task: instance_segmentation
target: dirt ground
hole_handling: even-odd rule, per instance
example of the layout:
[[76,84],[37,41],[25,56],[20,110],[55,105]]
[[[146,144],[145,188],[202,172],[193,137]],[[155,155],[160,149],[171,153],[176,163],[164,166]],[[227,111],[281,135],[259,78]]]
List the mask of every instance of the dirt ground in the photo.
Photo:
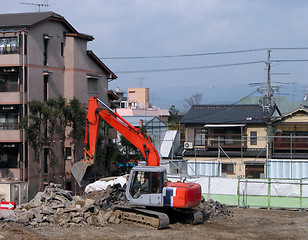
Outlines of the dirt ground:
[[102,239],[174,239],[262,239],[308,239],[308,211],[302,211],[280,210],[258,209],[229,208],[233,213],[233,217],[217,216],[212,218],[201,225],[171,224],[169,229],[160,230],[138,225],[125,223],[117,224],[108,224],[107,226],[98,228],[93,226],[79,227],[75,226],[66,228],[60,227],[35,227],[37,228],[26,227],[16,223],[0,222],[0,239],[23,240],[30,240],[46,239],[50,240],[63,239],[75,240],[80,239],[86,240],[91,239],[97,240]]

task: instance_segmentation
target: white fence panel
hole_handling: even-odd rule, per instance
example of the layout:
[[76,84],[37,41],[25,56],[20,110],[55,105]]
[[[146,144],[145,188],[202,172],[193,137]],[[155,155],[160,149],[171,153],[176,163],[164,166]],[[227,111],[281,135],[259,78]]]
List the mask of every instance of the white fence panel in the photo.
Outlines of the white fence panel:
[[210,178],[210,194],[218,194],[233,195],[237,195],[237,191],[238,181],[237,179],[224,178],[220,178],[216,177],[214,178]]
[[302,197],[308,197],[308,179],[304,179],[306,180],[302,180]]
[[248,195],[263,196],[267,196],[268,194],[268,180],[266,179],[241,179],[240,182],[240,187],[239,191],[241,195]]
[[271,193],[270,191],[271,196],[275,196],[292,197],[300,197],[300,181],[298,180],[281,180],[271,179]]

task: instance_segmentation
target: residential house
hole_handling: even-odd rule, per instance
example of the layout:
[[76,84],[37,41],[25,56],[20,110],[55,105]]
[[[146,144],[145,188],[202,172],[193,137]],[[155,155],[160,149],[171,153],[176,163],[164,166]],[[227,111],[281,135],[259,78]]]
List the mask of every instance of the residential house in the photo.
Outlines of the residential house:
[[308,109],[302,108],[298,109],[273,120],[270,124],[273,130],[271,141],[272,142],[270,152],[268,163],[268,177],[275,178],[308,178]]
[[215,176],[225,176],[233,178],[242,177],[248,177],[259,178],[264,176],[264,166],[266,157],[267,139],[267,123],[271,118],[280,116],[279,110],[275,107],[269,112],[260,105],[253,105],[195,105],[185,114],[181,121],[184,129],[185,139],[183,146],[178,155],[182,155],[187,160],[189,165],[188,170],[189,174]]
[[[60,140],[56,139],[54,144],[57,149],[56,154],[59,161],[53,172],[50,171],[48,149],[42,151],[39,163],[33,162],[33,152],[26,141],[24,132],[17,127],[21,118],[27,114],[27,103],[32,100],[44,101],[50,98],[55,98],[62,96],[68,100],[77,97],[81,103],[87,104],[87,100],[93,95],[98,95],[105,103],[110,104],[107,92],[108,86],[108,81],[117,77],[92,51],[87,50],[87,42],[94,40],[94,36],[80,33],[62,16],[53,12],[37,12],[33,13],[0,14],[0,140],[1,155],[0,166],[0,179],[11,179],[28,182],[30,198],[39,190],[40,178],[46,185],[49,181],[64,183],[64,188],[75,189],[73,180],[70,171],[72,164],[75,160],[71,152],[74,147],[68,137],[65,141],[66,150],[63,157],[59,148]],[[80,156],[76,156],[79,161]],[[82,150],[78,152],[82,154]]]

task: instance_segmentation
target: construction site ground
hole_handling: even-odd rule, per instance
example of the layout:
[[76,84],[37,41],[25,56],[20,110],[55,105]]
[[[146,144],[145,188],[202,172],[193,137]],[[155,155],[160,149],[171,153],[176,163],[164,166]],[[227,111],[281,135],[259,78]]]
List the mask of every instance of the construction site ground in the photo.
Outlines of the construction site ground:
[[111,240],[120,239],[308,239],[308,211],[288,210],[260,209],[252,208],[229,208],[233,213],[233,217],[220,215],[211,218],[203,224],[199,225],[190,225],[178,223],[171,224],[169,229],[159,230],[152,228],[129,223],[109,224],[104,227],[86,226],[56,227],[58,226],[39,226],[33,227],[25,226],[15,222],[0,222],[0,239],[27,240],[48,239],[52,240],[57,239],[66,239],[73,240],[81,239],[85,240],[90,239],[113,239]]

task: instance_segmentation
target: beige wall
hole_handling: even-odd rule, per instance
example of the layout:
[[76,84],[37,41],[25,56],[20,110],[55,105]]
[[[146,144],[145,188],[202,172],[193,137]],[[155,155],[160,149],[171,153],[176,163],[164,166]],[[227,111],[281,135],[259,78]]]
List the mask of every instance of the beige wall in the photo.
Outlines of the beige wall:
[[308,122],[308,115],[306,114],[301,114],[297,113],[296,115],[291,116],[284,119],[283,118],[283,122],[288,122],[292,123],[301,122]]
[[138,108],[149,108],[149,88],[128,88],[128,102],[129,104],[135,102],[139,103],[138,104]]
[[[250,126],[246,128],[247,140],[247,148],[264,148],[266,147],[266,143],[267,129],[264,125],[264,127],[260,126]],[[250,135],[252,131],[256,131],[257,133],[257,145],[251,145],[250,136]]]

